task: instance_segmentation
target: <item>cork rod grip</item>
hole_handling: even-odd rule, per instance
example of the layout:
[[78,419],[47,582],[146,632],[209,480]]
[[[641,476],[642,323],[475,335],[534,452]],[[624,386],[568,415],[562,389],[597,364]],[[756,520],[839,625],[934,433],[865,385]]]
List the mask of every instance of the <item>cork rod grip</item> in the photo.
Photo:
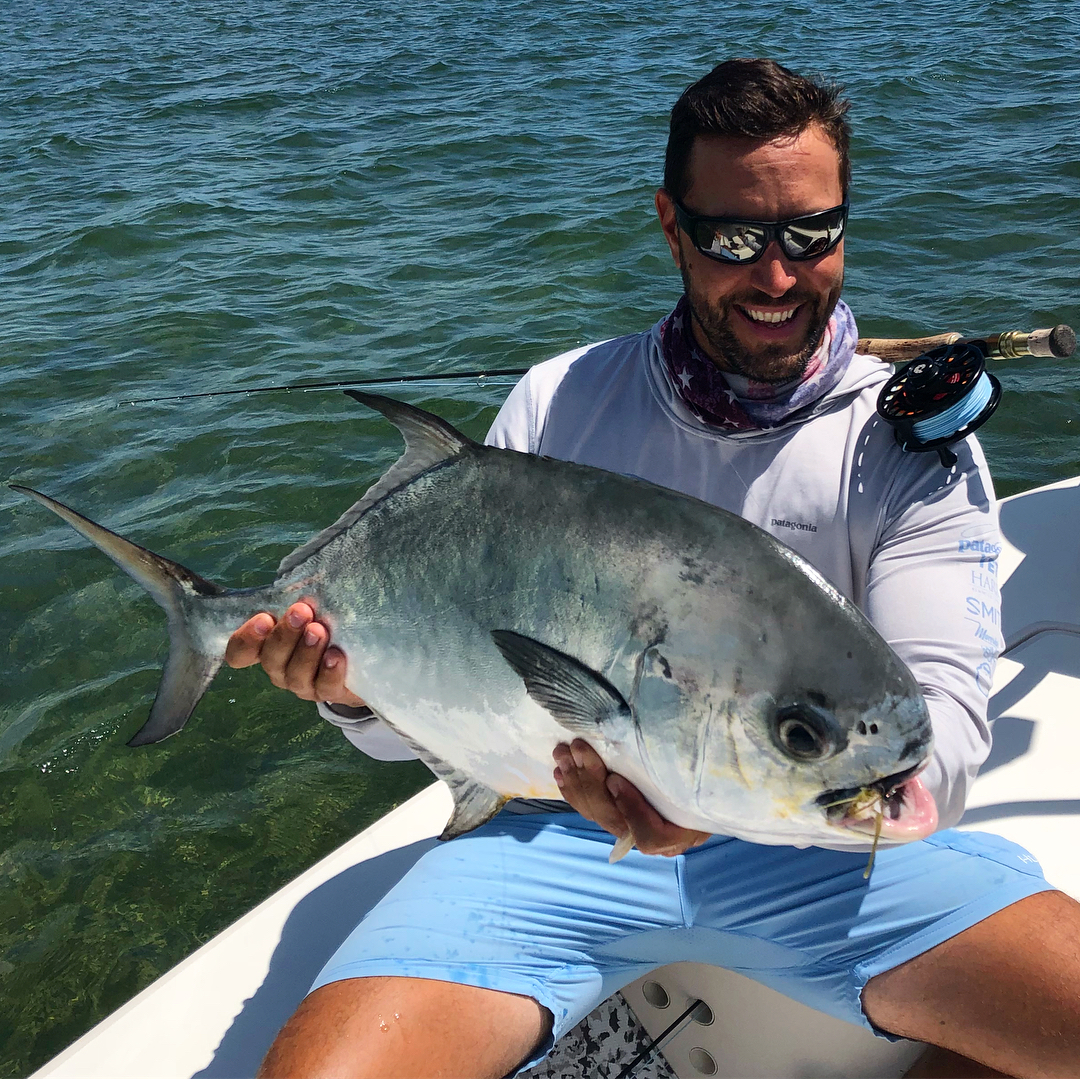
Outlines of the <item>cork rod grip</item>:
[[958,333],[945,333],[917,339],[885,339],[863,338],[858,340],[856,352],[876,356],[888,363],[909,361],[933,348],[963,340],[974,341],[987,350],[991,358],[1008,359],[1028,356],[1065,358],[1074,354],[1076,347],[1076,333],[1069,325],[1060,324],[1053,328],[1028,331],[1007,331],[982,338],[964,338]]
[[915,339],[884,339],[862,338],[857,341],[856,353],[876,356],[888,363],[907,362],[933,348],[954,343],[961,340],[961,334],[953,332]]

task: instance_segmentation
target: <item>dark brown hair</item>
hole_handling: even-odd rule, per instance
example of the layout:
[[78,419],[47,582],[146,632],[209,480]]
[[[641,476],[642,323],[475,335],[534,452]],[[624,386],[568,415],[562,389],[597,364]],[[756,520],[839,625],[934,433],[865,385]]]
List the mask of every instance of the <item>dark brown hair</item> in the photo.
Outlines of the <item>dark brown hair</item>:
[[846,198],[850,181],[848,101],[840,97],[842,87],[814,78],[802,77],[769,59],[732,59],[722,63],[684,91],[672,109],[664,172],[664,187],[675,199],[682,199],[689,188],[688,165],[693,142],[700,135],[771,139],[786,135],[795,136],[817,123],[838,150],[841,186]]

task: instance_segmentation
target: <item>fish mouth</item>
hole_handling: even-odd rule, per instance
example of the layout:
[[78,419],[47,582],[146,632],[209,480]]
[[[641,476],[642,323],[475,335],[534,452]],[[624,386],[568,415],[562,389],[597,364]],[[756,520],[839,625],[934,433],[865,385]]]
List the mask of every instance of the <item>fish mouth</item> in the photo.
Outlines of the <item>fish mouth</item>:
[[919,777],[927,762],[923,762],[860,787],[829,790],[815,800],[825,811],[827,821],[830,825],[884,838],[896,842],[906,842],[924,838],[937,830],[938,812],[933,796]]

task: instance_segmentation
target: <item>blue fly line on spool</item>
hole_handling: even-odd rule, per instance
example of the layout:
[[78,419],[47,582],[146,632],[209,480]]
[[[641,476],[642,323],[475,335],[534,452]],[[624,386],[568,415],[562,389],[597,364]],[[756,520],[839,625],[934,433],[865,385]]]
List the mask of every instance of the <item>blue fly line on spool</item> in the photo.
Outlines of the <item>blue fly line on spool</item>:
[[961,341],[935,348],[925,353],[897,372],[882,388],[877,401],[877,413],[893,428],[896,441],[906,453],[936,451],[944,467],[952,467],[958,460],[949,448],[981,426],[996,409],[1001,397],[1000,382],[985,369],[985,353],[980,343]]
[[938,415],[924,420],[917,421],[911,426],[915,434],[922,442],[928,443],[954,434],[962,430],[977,418],[990,400],[994,389],[985,369],[966,396]]

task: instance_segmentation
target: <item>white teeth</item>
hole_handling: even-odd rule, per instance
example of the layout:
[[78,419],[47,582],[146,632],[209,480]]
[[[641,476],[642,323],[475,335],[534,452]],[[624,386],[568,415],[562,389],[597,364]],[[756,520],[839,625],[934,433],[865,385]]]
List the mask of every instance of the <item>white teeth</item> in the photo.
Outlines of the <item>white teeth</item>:
[[748,316],[756,321],[772,323],[780,323],[788,321],[794,315],[798,308],[797,307],[782,311],[777,311],[771,312],[767,311],[744,308],[743,309]]

